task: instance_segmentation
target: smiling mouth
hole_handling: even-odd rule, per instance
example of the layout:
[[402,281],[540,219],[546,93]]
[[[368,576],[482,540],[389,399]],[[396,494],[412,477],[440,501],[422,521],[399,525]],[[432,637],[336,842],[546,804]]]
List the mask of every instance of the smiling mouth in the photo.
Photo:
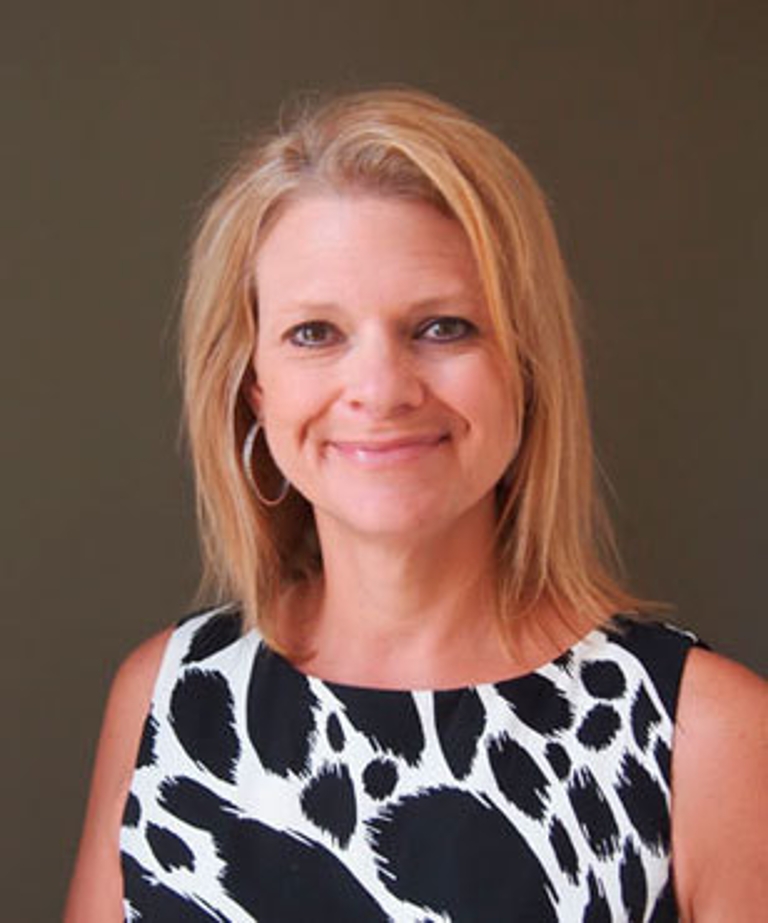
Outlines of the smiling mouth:
[[330,441],[329,446],[335,453],[344,459],[368,466],[383,466],[420,459],[429,454],[447,442],[450,438],[446,433],[419,437],[407,437],[388,440],[360,441]]

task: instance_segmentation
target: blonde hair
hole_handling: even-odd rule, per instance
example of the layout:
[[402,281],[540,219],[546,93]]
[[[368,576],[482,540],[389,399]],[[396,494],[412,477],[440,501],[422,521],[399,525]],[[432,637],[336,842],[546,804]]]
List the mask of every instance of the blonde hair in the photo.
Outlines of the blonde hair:
[[[376,194],[429,202],[461,223],[472,248],[498,339],[516,386],[522,428],[520,448],[499,491],[497,547],[500,611],[510,615],[526,612],[542,600],[600,623],[613,611],[637,609],[641,604],[623,589],[608,567],[613,546],[610,530],[595,492],[593,456],[579,344],[574,321],[574,297],[542,191],[524,165],[498,138],[457,109],[427,94],[407,89],[385,89],[342,96],[304,111],[245,153],[210,203],[195,240],[183,310],[182,341],[186,421],[194,467],[204,563],[204,587],[221,599],[237,599],[247,617],[272,641],[274,601],[321,567],[310,505],[295,493],[279,508],[266,508],[254,496],[241,468],[241,446],[254,417],[243,393],[251,378],[258,323],[258,295],[254,281],[255,254],[266,232],[292,198],[316,190]],[[257,476],[269,477],[269,458],[256,459]]]

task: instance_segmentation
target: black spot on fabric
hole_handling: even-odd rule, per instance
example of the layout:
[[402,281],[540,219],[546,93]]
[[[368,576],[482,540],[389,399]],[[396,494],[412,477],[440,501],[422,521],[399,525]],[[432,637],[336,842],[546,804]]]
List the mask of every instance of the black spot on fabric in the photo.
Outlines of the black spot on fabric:
[[222,612],[208,619],[194,634],[182,662],[184,664],[197,663],[209,657],[233,643],[241,637],[242,621],[240,614],[236,612]]
[[668,786],[671,784],[671,753],[670,749],[662,739],[658,739],[654,748],[654,754],[657,764],[662,775]]
[[[226,917],[212,910],[208,911],[190,899],[186,899],[155,880],[153,876],[131,857],[123,853],[121,859],[123,878],[124,898],[130,906],[138,921],[172,921],[178,923],[227,923]],[[134,919],[133,914],[125,919]]]
[[[288,833],[276,831],[258,821],[240,817],[234,807],[191,780],[179,778],[161,784],[161,803],[174,815],[200,829],[207,830],[213,835],[217,851],[225,864],[220,876],[221,884],[236,902],[259,923],[285,923],[289,920],[353,920],[362,923],[386,923],[390,919],[366,890],[334,855],[322,845]],[[177,920],[171,913],[150,917],[159,920]]]
[[133,828],[137,826],[141,818],[141,808],[139,800],[132,792],[128,793],[123,813],[122,822],[123,826],[131,827]]
[[569,674],[570,674],[571,669],[574,657],[572,650],[570,648],[553,660],[553,664],[560,669]]
[[396,766],[392,761],[385,759],[377,759],[370,762],[366,767],[363,773],[363,782],[365,790],[373,799],[380,800],[390,795],[398,782],[398,774]]
[[572,724],[573,718],[570,704],[565,696],[554,683],[545,677],[535,673],[499,683],[495,687],[500,695],[510,704],[518,717],[531,728],[542,734],[552,734],[568,728]]
[[338,700],[342,702],[349,721],[370,740],[374,747],[402,757],[412,766],[417,764],[425,743],[419,715],[412,694],[404,692],[360,689],[328,683],[330,689]]
[[669,810],[665,794],[647,770],[632,755],[625,755],[622,764],[621,772],[616,790],[629,818],[642,841],[651,849],[658,853],[667,852],[670,844],[670,827]]
[[640,685],[632,706],[631,719],[634,737],[639,746],[643,751],[647,748],[651,727],[660,721],[661,716],[649,696],[644,686]]
[[680,918],[675,898],[672,881],[668,879],[655,904],[648,923],[678,923]]
[[199,783],[179,775],[165,780],[159,786],[159,804],[177,818],[197,828],[209,830],[214,833],[222,832],[229,824],[228,816],[236,814],[236,808],[229,802],[220,798]]
[[640,660],[649,675],[665,709],[669,717],[674,720],[680,686],[681,675],[687,655],[692,647],[707,647],[699,641],[680,631],[657,622],[639,621],[626,618],[618,620],[623,632],[611,638],[612,642],[629,651]]
[[619,698],[624,694],[626,687],[625,678],[618,664],[612,661],[588,661],[581,666],[581,679],[586,689],[593,697],[610,700]]
[[488,744],[489,761],[498,786],[507,799],[528,815],[536,819],[541,819],[544,815],[548,794],[549,783],[534,759],[524,748],[504,734]]
[[238,611],[232,608],[222,609],[216,609],[206,606],[206,607],[197,609],[187,613],[176,622],[176,627],[180,627],[186,625],[192,621],[199,619],[204,616],[209,617],[213,617],[224,612],[224,611],[234,613]]
[[547,744],[545,751],[545,755],[555,773],[560,780],[566,780],[571,768],[571,759],[564,747],[556,742],[552,741]]
[[592,850],[598,858],[607,859],[614,855],[619,844],[619,836],[616,821],[604,794],[588,768],[582,768],[575,773],[568,787],[568,793],[570,801],[580,825]]
[[233,698],[225,677],[218,672],[189,669],[177,683],[171,696],[170,711],[170,720],[180,742],[191,758],[221,779],[233,782],[237,760],[240,754],[240,745],[234,724]]
[[560,868],[573,884],[578,884],[579,876],[579,868],[578,857],[568,832],[560,820],[555,816],[550,826],[549,838]]
[[470,920],[474,923],[499,923],[501,908],[513,908],[517,919],[546,923],[557,920],[552,885],[535,854],[522,835],[498,810],[466,793],[454,789],[438,788],[405,798],[368,823],[371,843],[376,853],[381,881],[399,899],[409,901],[455,920]]
[[647,900],[647,881],[642,861],[631,840],[629,838],[625,844],[623,855],[619,870],[620,878],[622,902],[626,911],[629,923],[640,923],[644,919]]
[[594,872],[590,870],[587,877],[587,881],[589,890],[589,902],[584,912],[583,918],[583,923],[612,923],[613,918],[602,886],[595,877]]
[[476,690],[472,689],[454,691],[436,692],[434,696],[435,720],[440,745],[449,767],[456,779],[463,779],[469,774],[477,749],[477,745],[484,730],[486,718],[482,702]]
[[316,726],[314,711],[318,701],[312,692],[307,678],[281,657],[262,646],[257,653],[249,684],[247,703],[247,722],[249,737],[265,769],[284,777],[290,772],[306,773]]
[[156,754],[155,750],[158,727],[157,721],[151,713],[147,718],[144,725],[142,736],[140,741],[136,764],[138,768],[154,765],[156,760]]
[[598,751],[608,747],[614,738],[621,724],[620,716],[611,706],[604,704],[598,704],[591,709],[582,722],[577,732],[578,739],[587,748]]
[[321,829],[333,836],[342,847],[346,847],[355,829],[357,814],[355,793],[346,765],[339,766],[325,766],[304,788],[301,795],[301,806],[305,816]]
[[336,714],[331,714],[328,718],[326,724],[326,735],[332,749],[337,752],[341,752],[345,744],[345,737],[344,732],[338,717]]
[[194,872],[195,864],[194,855],[187,845],[173,832],[153,824],[148,824],[146,831],[147,840],[160,865],[167,871],[177,868],[185,868]]

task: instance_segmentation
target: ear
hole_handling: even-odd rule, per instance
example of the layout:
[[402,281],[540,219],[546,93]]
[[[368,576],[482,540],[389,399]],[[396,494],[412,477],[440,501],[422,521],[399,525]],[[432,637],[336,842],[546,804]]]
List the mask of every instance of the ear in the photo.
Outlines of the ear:
[[254,416],[257,420],[261,417],[262,401],[262,391],[257,378],[254,366],[251,363],[244,377],[242,385],[242,393]]

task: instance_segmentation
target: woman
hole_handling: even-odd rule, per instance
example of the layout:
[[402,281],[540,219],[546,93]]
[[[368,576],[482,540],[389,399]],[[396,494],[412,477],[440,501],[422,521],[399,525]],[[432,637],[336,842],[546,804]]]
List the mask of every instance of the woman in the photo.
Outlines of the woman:
[[196,473],[208,582],[223,602],[139,647],[119,671],[109,702],[67,917],[68,921],[161,920],[293,921],[298,920],[758,920],[765,910],[766,691],[757,676],[699,647],[690,636],[639,617],[644,604],[623,590],[603,561],[610,544],[592,489],[591,449],[570,287],[542,195],[523,165],[500,141],[454,108],[424,94],[402,90],[348,95],[305,114],[248,153],[213,200],[194,248],[184,314],[186,413]]

